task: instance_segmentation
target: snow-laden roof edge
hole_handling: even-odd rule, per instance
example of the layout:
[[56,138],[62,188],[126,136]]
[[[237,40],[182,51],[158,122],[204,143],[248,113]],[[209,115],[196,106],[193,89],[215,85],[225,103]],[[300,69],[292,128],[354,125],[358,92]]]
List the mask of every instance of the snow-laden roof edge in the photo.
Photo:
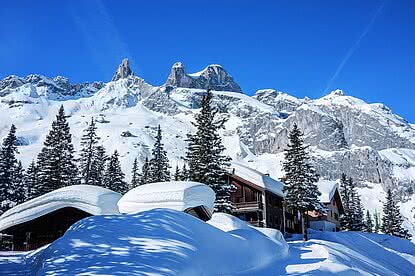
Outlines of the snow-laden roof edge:
[[121,194],[102,187],[87,185],[74,185],[72,186],[64,187],[25,202],[14,207],[4,213],[0,217],[0,231],[4,230],[8,228],[37,218],[62,208],[71,207],[78,209],[93,215],[119,214],[117,203],[121,197]]
[[330,180],[320,179],[316,184],[318,188],[321,193],[319,199],[321,203],[330,203],[335,193],[336,189],[338,189],[339,186],[337,181]]
[[183,181],[171,181],[167,182],[152,183],[139,186],[126,193],[118,202],[118,206],[121,213],[135,213],[149,210],[157,208],[167,208],[182,211],[200,206],[202,206],[212,214],[215,200],[215,192],[208,186],[199,182]]
[[231,168],[232,172],[237,176],[242,178],[275,194],[279,196],[284,197],[283,188],[284,187],[283,183],[273,178],[266,174],[264,174],[243,164],[236,162],[231,162]]

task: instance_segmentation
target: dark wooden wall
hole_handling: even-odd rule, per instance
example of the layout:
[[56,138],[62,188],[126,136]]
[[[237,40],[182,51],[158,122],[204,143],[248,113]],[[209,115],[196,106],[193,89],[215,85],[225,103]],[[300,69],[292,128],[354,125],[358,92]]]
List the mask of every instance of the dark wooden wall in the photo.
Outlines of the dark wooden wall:
[[13,235],[14,251],[23,251],[35,249],[52,242],[62,236],[69,227],[76,222],[86,217],[90,216],[90,214],[75,208],[70,207],[66,207],[47,214],[33,220],[14,226],[2,231],[2,233]]

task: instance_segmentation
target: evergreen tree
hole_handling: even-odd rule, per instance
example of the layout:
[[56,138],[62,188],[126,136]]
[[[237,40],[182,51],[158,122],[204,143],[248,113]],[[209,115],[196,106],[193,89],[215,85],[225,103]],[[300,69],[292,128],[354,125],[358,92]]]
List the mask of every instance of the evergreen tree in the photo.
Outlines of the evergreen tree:
[[140,180],[140,184],[142,185],[145,184],[150,183],[149,174],[149,161],[147,156],[145,160],[145,161],[142,167],[142,175]]
[[383,212],[384,214],[382,220],[382,229],[383,233],[395,236],[402,238],[408,239],[412,236],[408,232],[408,230],[404,229],[402,226],[403,219],[400,213],[399,208],[393,197],[392,193],[390,189],[388,189],[387,194],[386,201],[383,207]]
[[176,167],[174,175],[174,180],[177,181],[181,181],[182,177],[181,172],[178,165],[176,165]]
[[350,195],[350,191],[346,174],[343,173],[341,176],[340,185],[340,192],[342,200],[344,212],[345,213],[341,215],[340,220],[341,228],[344,230],[351,230],[352,218],[351,202]]
[[363,208],[361,204],[360,196],[357,191],[357,188],[356,184],[350,176],[348,180],[348,181],[351,205],[350,208],[352,213],[351,220],[351,229],[349,230],[356,231],[362,231],[364,226],[364,219]]
[[373,231],[373,223],[369,210],[367,210],[366,217],[365,231],[369,233],[372,233]]
[[95,156],[91,164],[90,175],[90,183],[91,185],[100,186],[104,187],[104,173],[106,168],[106,164],[108,160],[108,157],[105,151],[105,149],[102,145],[98,145],[100,146],[97,146],[95,152]]
[[284,185],[284,191],[286,194],[285,200],[288,207],[299,211],[301,214],[302,229],[304,240],[308,240],[305,220],[308,211],[320,209],[319,198],[320,193],[316,184],[318,177],[310,163],[310,158],[307,150],[307,146],[304,145],[303,135],[295,123],[293,128],[289,134],[289,142],[288,147],[285,151],[285,160],[283,164],[283,168],[286,174],[283,178]]
[[224,128],[226,120],[225,116],[221,119],[217,117],[218,111],[212,105],[213,94],[209,89],[204,97],[202,97],[201,106],[201,111],[195,115],[195,121],[193,124],[197,129],[195,134],[188,134],[188,145],[186,159],[189,166],[189,179],[193,181],[200,182],[206,184],[212,188],[216,195],[215,207],[215,211],[220,212],[231,213],[234,208],[230,198],[231,193],[236,189],[233,184],[227,182],[226,178],[227,170],[229,167],[230,158],[223,154],[225,149],[218,131]]
[[190,179],[189,172],[186,166],[186,163],[184,163],[181,171],[180,178],[181,181],[188,181]]
[[26,199],[29,200],[33,198],[34,198],[37,193],[36,191],[38,183],[38,169],[34,160],[33,160],[26,171],[24,179],[25,183],[26,191]]
[[19,161],[14,169],[12,182],[10,194],[14,195],[12,196],[13,201],[13,205],[17,205],[22,203],[26,201],[26,189],[24,185],[24,170],[21,161]]
[[155,138],[156,140],[152,152],[152,158],[149,163],[148,176],[149,174],[149,183],[160,182],[165,182],[170,180],[170,176],[169,167],[170,169],[169,161],[167,157],[167,153],[164,149],[164,145],[162,143],[162,132],[159,124],[157,134]]
[[133,188],[138,187],[141,183],[140,184],[141,175],[139,174],[138,167],[138,162],[137,158],[135,158],[133,163],[132,172],[131,188]]
[[125,175],[122,171],[121,169],[121,165],[119,159],[119,155],[116,149],[113,154],[109,159],[105,173],[104,178],[104,187],[105,187],[119,193],[123,194],[127,192],[128,190],[128,185],[125,181],[124,179]]
[[96,133],[97,127],[95,122],[93,118],[92,118],[90,123],[86,129],[84,130],[84,134],[81,139],[81,146],[80,161],[79,159],[80,165],[79,169],[81,177],[81,183],[86,184],[92,184],[93,180],[91,179],[91,175],[92,165],[95,160],[97,153],[97,149],[100,138]]
[[15,187],[14,176],[18,167],[18,162],[16,158],[16,154],[18,154],[16,132],[16,127],[12,124],[10,130],[6,137],[3,141],[2,146],[0,150],[0,211],[4,212],[15,205],[13,201],[14,199],[14,191]]
[[374,228],[375,233],[379,233],[381,229],[381,225],[379,215],[377,211],[375,210],[374,216],[375,230]]
[[63,106],[61,106],[56,117],[56,120],[52,122],[52,127],[48,134],[44,143],[44,146],[38,156],[37,162],[38,172],[38,182],[37,195],[35,196],[41,195],[66,186],[77,184],[79,183],[77,169],[74,157],[74,148],[72,142],[72,137],[70,133],[70,128],[66,118]]

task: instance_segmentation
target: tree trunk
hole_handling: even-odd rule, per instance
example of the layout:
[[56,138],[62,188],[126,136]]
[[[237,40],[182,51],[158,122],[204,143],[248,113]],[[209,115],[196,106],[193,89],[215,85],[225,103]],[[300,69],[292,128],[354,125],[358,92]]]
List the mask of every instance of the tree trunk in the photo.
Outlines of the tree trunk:
[[302,212],[301,215],[302,232],[303,236],[303,240],[306,241],[308,240],[307,230],[305,222],[306,214],[306,212]]

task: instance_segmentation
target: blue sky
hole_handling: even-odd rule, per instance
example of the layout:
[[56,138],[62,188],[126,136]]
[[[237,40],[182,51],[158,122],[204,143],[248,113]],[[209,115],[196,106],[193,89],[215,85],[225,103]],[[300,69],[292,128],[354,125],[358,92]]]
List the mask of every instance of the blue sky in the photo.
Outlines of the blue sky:
[[300,97],[316,98],[335,88],[342,88],[347,94],[362,98],[369,102],[383,102],[399,114],[415,124],[415,94],[413,87],[415,76],[415,1],[352,0],[344,1],[276,1],[233,1],[229,0],[191,1],[125,1],[74,0],[70,1],[8,1],[3,3],[0,12],[0,78],[13,74],[24,76],[31,73],[40,73],[48,76],[65,75],[75,82],[101,80],[108,81],[123,57],[130,58],[133,70],[148,82],[157,85],[164,83],[172,64],[177,61],[183,61],[188,72],[198,71],[212,63],[222,64],[233,76],[247,94],[253,94],[257,89],[272,88]]

